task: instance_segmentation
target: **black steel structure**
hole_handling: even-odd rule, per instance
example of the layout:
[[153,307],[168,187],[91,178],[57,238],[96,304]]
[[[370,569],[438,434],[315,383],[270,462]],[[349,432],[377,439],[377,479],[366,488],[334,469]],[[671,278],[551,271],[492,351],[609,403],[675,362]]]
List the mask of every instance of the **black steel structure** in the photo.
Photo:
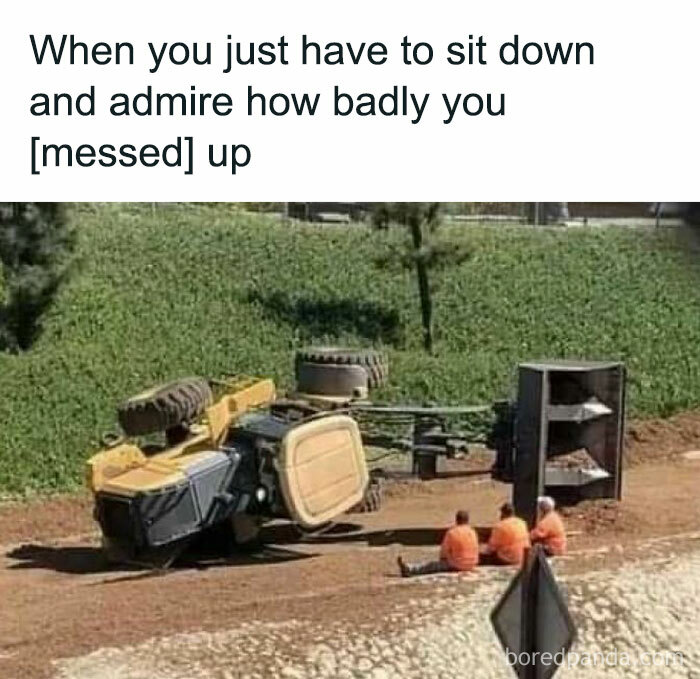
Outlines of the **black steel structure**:
[[[618,362],[593,362],[553,361],[520,364],[519,368],[518,395],[515,409],[514,440],[512,465],[513,499],[517,514],[533,524],[536,517],[536,497],[543,495],[621,499],[622,455],[625,402],[625,366]],[[558,466],[551,464],[556,458],[577,451],[589,455],[592,465]]]

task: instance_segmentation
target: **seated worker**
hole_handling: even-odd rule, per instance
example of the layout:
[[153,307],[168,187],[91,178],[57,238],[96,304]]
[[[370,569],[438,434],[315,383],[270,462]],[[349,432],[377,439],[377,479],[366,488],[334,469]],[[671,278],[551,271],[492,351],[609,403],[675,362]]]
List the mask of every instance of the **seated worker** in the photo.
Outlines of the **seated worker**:
[[485,562],[497,565],[522,565],[525,550],[530,547],[530,536],[526,522],[515,515],[511,502],[505,502],[500,509],[501,519],[492,529],[489,541],[484,550]]
[[456,514],[455,525],[448,529],[442,541],[439,560],[418,564],[406,564],[400,556],[397,560],[402,577],[430,574],[433,573],[467,571],[473,570],[477,565],[479,557],[478,539],[475,531],[469,524],[469,513],[465,510],[459,510]]
[[555,502],[551,497],[543,496],[538,498],[537,504],[538,510],[538,521],[536,527],[531,531],[530,536],[533,543],[539,543],[543,545],[545,553],[549,556],[556,556],[563,555],[566,551],[566,538],[564,525],[560,516],[555,510]]

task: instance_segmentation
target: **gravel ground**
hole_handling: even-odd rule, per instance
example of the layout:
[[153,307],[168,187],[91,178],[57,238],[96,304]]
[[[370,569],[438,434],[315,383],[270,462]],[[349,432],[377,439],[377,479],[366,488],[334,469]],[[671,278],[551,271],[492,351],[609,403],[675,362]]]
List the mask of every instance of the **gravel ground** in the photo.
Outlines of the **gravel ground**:
[[[54,679],[219,679],[281,677],[291,679],[355,678],[388,679],[397,677],[446,679],[472,675],[477,667],[480,679],[513,677],[487,617],[514,572],[509,569],[485,569],[478,573],[458,577],[446,575],[423,579],[416,597],[396,607],[383,620],[375,620],[368,610],[367,624],[350,628],[342,619],[321,626],[293,620],[282,624],[245,623],[214,633],[199,632],[154,639],[134,647],[101,649],[83,657],[56,661]],[[573,650],[580,654],[579,666],[564,667],[557,676],[573,679],[603,674],[607,677],[678,677],[700,679],[700,551],[689,551],[675,558],[670,552],[673,542],[651,542],[645,560],[630,563],[623,569],[583,573],[559,575],[580,633]],[[617,649],[618,666],[605,665],[600,655],[595,666],[582,665],[587,653],[610,654]],[[640,652],[664,653],[667,664],[644,666],[640,665]],[[567,571],[566,562],[554,565],[557,571]]]

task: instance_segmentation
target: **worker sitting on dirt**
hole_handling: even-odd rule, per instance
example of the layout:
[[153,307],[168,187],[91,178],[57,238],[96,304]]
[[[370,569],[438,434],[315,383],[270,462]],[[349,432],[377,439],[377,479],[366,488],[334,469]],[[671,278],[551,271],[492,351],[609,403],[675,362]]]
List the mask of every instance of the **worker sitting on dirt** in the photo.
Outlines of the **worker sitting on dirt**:
[[555,502],[551,497],[543,496],[538,498],[537,504],[538,510],[538,521],[536,527],[531,531],[530,536],[533,543],[541,543],[545,552],[548,556],[554,556],[563,555],[566,550],[566,538],[564,526],[561,516],[555,510]]
[[469,513],[465,510],[459,510],[456,514],[455,525],[448,529],[442,541],[439,560],[420,564],[406,564],[399,555],[397,561],[403,577],[445,572],[471,571],[477,566],[479,556],[478,539],[475,531],[469,524]]
[[486,562],[495,565],[522,565],[525,550],[530,547],[530,536],[526,522],[515,515],[513,505],[509,502],[505,502],[500,509],[501,520],[493,528],[488,543],[485,547],[482,563]]

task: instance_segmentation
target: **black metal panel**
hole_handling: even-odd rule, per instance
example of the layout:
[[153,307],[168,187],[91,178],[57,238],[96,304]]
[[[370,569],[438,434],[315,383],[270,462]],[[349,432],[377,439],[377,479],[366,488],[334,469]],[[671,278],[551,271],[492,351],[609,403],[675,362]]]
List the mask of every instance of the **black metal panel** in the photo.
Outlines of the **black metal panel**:
[[143,542],[143,534],[141,530],[132,498],[128,498],[99,493],[96,496],[96,516],[105,537],[114,540],[126,540],[140,544]]
[[[516,511],[531,524],[535,519],[537,495],[545,491],[544,474],[545,460],[583,448],[608,476],[590,483],[591,487],[572,486],[570,491],[581,497],[607,497],[620,499],[622,482],[622,452],[624,428],[626,374],[624,365],[618,362],[592,362],[553,361],[549,362],[522,364],[519,369],[519,387],[516,420],[516,432],[514,488],[514,500]],[[551,487],[546,491],[561,496],[565,489]]]
[[230,455],[220,453],[216,457],[202,460],[201,464],[192,467],[187,477],[177,484],[153,491],[138,493],[131,497],[102,494],[98,493],[96,499],[97,517],[105,536],[113,540],[123,542],[138,549],[157,547],[171,543],[198,532],[223,520],[233,511],[240,497],[232,488],[232,480],[240,458],[234,453]]
[[230,510],[229,503],[222,502],[222,494],[227,492],[234,473],[237,467],[240,456],[236,451],[230,455],[223,453],[218,453],[218,459],[207,460],[200,468],[190,470],[188,474],[196,502],[201,525],[203,528],[214,524],[224,518],[225,513]]
[[144,529],[147,546],[157,546],[171,542],[196,532],[200,529],[201,519],[191,485],[189,481],[184,481],[180,485],[165,489],[159,492],[141,493],[137,498],[138,513]]
[[519,373],[518,404],[516,423],[516,448],[514,476],[513,501],[516,514],[524,519],[532,528],[536,520],[536,498],[544,492],[544,472],[546,452],[546,432],[547,426],[545,407],[549,400],[549,382],[545,378],[546,372],[521,365]]

